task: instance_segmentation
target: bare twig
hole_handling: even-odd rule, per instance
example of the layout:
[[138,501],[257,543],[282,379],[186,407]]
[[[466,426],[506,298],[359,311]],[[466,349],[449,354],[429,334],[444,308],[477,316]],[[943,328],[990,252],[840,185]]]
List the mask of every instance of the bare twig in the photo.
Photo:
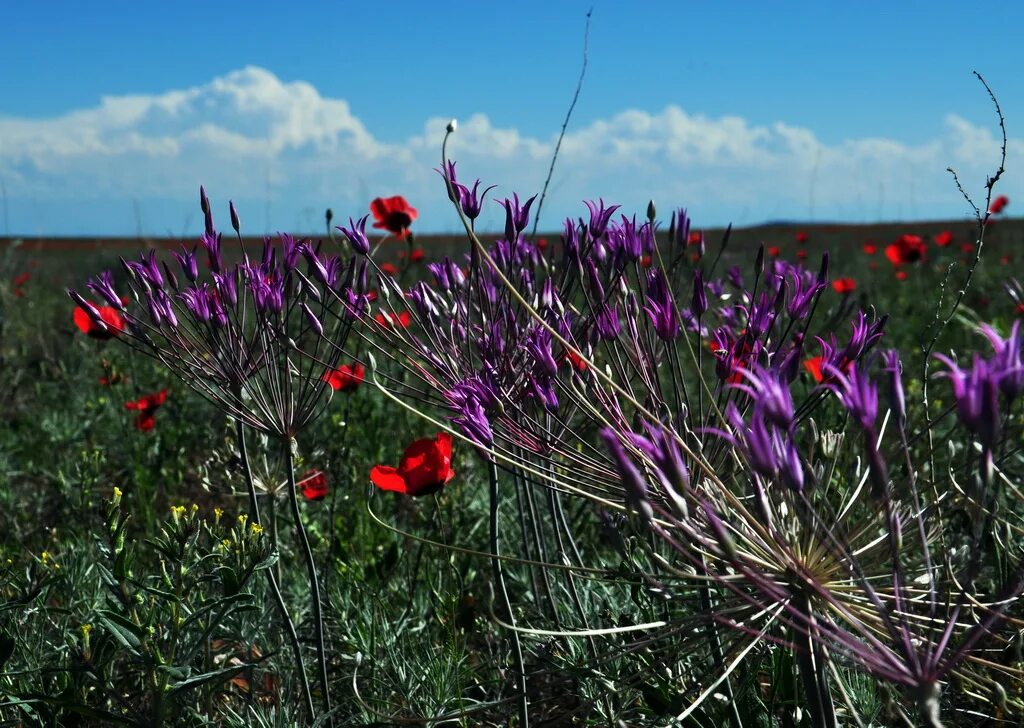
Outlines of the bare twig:
[[586,15],[582,64],[580,73],[572,100],[562,125],[561,129],[552,157],[548,172],[538,203],[530,238],[532,240],[536,235],[541,213],[548,189],[566,130],[578,100],[582,87],[588,63],[588,52],[590,20],[593,12],[591,7]]

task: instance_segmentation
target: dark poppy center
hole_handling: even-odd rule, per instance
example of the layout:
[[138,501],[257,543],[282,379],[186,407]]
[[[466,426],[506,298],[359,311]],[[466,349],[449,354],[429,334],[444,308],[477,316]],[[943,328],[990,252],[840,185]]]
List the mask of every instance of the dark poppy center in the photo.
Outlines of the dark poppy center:
[[400,232],[408,228],[411,224],[412,220],[408,214],[404,212],[393,212],[389,214],[387,221],[387,228],[394,232]]

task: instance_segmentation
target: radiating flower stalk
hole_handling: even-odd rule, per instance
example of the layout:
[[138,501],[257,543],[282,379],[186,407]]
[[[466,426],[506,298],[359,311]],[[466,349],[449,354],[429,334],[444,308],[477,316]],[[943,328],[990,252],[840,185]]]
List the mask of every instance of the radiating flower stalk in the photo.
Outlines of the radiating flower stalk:
[[[101,309],[73,290],[69,293],[98,332],[114,335],[136,351],[153,358],[236,422],[237,445],[244,459],[252,518],[261,523],[256,493],[248,466],[244,431],[247,426],[278,442],[290,466],[295,437],[324,411],[331,394],[330,374],[336,370],[350,331],[368,302],[365,293],[366,261],[355,255],[345,259],[323,251],[321,245],[280,233],[277,243],[267,237],[259,261],[251,261],[244,250],[233,264],[225,260],[222,235],[215,227],[209,201],[201,188],[200,201],[206,224],[199,245],[173,253],[177,266],[158,261],[153,251],[134,261],[123,261],[125,298],[112,272],[105,272],[88,282],[88,289],[124,321],[120,331],[112,331]],[[316,567],[298,509],[293,472],[289,469],[289,494],[296,533],[308,569],[324,712],[330,710],[326,649]],[[268,570],[272,589],[294,650],[306,698],[312,707],[297,639],[272,571]],[[241,249],[240,221],[235,206],[230,204],[231,223]]]
[[[848,285],[830,287],[827,255],[817,271],[757,252],[753,267],[718,271],[689,246],[691,224],[685,211],[676,211],[666,240],[653,216],[641,223],[602,201],[587,203],[588,218],[566,220],[559,246],[542,251],[525,237],[531,200],[504,199],[505,235],[487,250],[472,230],[479,209],[444,158],[442,177],[473,247],[466,263],[448,259],[430,266],[433,281],[416,283],[407,292],[382,275],[380,309],[364,313],[369,348],[394,365],[373,371],[376,383],[412,408],[441,420],[493,464],[492,488],[504,472],[514,485],[521,533],[519,557],[544,567],[530,577],[538,600],[530,614],[554,621],[553,635],[592,634],[586,603],[565,611],[552,593],[573,594],[573,582],[602,559],[577,552],[561,499],[582,499],[626,529],[618,554],[635,568],[635,583],[664,599],[660,626],[666,644],[685,633],[688,646],[713,664],[716,678],[694,687],[681,722],[738,669],[737,653],[763,659],[780,649],[793,653],[813,725],[832,726],[858,709],[837,679],[837,669],[857,669],[900,691],[905,700],[892,709],[909,721],[939,726],[943,695],[952,680],[976,696],[1000,677],[1021,679],[1020,669],[987,659],[983,653],[1008,642],[1001,628],[1024,589],[1020,553],[1008,546],[1009,575],[997,580],[982,560],[996,513],[1005,503],[993,489],[994,473],[1013,479],[1006,452],[1024,378],[1017,327],[1005,338],[985,328],[994,353],[964,369],[945,358],[960,421],[981,451],[977,489],[961,489],[953,460],[947,478],[916,465],[910,440],[921,432],[904,399],[899,354],[878,355],[888,319],[855,309]],[[651,638],[618,645],[622,653],[658,642]],[[408,304],[409,326],[389,323]],[[845,429],[860,448],[836,446]],[[880,404],[878,380],[885,381],[889,402]],[[966,515],[972,525],[965,531],[956,524]],[[602,634],[628,635],[622,626]]]

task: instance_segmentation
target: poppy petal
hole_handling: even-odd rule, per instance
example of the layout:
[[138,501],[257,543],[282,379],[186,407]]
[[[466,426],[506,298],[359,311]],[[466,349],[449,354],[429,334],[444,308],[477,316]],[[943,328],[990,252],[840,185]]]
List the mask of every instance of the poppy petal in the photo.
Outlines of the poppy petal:
[[389,466],[377,465],[372,468],[370,474],[371,482],[379,488],[385,490],[403,493],[408,493],[409,490],[405,480],[398,472],[396,468]]

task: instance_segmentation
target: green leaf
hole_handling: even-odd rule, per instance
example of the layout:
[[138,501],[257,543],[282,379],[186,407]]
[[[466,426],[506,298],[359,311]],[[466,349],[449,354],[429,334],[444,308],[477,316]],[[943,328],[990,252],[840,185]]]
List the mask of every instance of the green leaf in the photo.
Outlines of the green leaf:
[[142,628],[122,616],[107,610],[101,610],[97,612],[99,621],[115,639],[125,647],[137,653],[141,652],[142,642],[146,632]]
[[192,690],[206,683],[213,681],[224,681],[233,677],[243,671],[255,667],[255,663],[245,664],[227,667],[214,671],[195,675],[184,680],[175,683],[170,686],[170,695],[176,695],[184,691]]

